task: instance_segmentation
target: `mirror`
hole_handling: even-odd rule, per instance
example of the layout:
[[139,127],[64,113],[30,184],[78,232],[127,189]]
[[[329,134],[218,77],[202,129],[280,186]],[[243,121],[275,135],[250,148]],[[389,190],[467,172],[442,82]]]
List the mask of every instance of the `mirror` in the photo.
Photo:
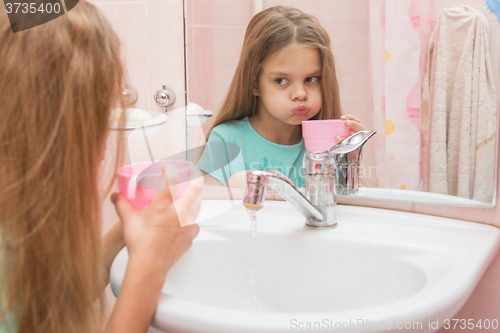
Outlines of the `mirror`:
[[[362,188],[356,197],[479,207],[494,207],[496,200],[497,150],[496,145],[497,115],[496,96],[492,105],[493,115],[488,119],[489,135],[479,144],[470,143],[469,155],[474,159],[474,152],[488,145],[488,153],[477,158],[475,166],[487,159],[488,163],[476,167],[489,179],[487,189],[470,181],[466,187],[471,193],[465,195],[457,192],[457,175],[448,175],[448,191],[429,189],[429,174],[429,148],[422,153],[421,145],[437,144],[429,138],[441,137],[441,146],[458,146],[463,139],[463,130],[458,130],[453,140],[442,142],[443,133],[450,129],[442,126],[442,132],[436,132],[436,120],[425,114],[424,105],[426,101],[421,92],[425,76],[431,34],[445,9],[465,5],[470,6],[484,15],[489,25],[489,51],[491,59],[491,72],[496,88],[498,84],[500,37],[500,26],[496,16],[488,11],[484,0],[275,0],[242,0],[234,1],[212,0],[184,0],[186,29],[186,60],[187,102],[201,113],[213,111],[213,118],[188,116],[187,139],[189,150],[202,146],[227,92],[239,58],[246,27],[255,12],[276,5],[290,5],[315,16],[330,35],[335,60],[343,113],[357,116],[366,129],[376,130],[378,134],[365,145],[360,170]],[[195,149],[189,157],[196,164],[203,149]],[[447,156],[443,163],[450,165],[458,163],[457,156]],[[431,73],[427,83],[433,86]]]

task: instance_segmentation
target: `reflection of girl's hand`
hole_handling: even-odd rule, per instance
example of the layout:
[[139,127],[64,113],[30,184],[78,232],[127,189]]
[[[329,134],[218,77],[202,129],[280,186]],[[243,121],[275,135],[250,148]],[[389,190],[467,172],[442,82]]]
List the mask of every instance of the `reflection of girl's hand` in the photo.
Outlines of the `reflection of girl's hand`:
[[246,171],[244,170],[242,170],[232,175],[227,182],[226,185],[232,187],[238,187],[245,188],[247,185],[246,175]]
[[[345,119],[346,120],[346,124],[349,128],[349,135],[351,135],[357,132],[362,131],[366,128],[360,123],[360,119],[352,115],[348,114],[346,115],[341,116],[341,119]],[[337,144],[346,138],[342,137],[339,136],[336,138]]]

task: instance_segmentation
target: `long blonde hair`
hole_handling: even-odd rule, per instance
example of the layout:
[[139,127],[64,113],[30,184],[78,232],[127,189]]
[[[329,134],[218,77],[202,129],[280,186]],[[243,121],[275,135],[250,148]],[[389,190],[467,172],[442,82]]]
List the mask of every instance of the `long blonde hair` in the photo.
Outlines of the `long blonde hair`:
[[94,332],[102,330],[103,311],[94,305],[102,292],[99,287],[104,279],[100,245],[101,227],[100,200],[97,185],[99,166],[109,131],[110,108],[120,102],[123,74],[120,58],[120,41],[105,18],[93,5],[81,0],[75,8],[57,19],[28,30],[12,33],[7,15],[0,15],[0,140],[0,267],[0,324],[7,316],[13,316],[21,332]]
[[322,90],[323,104],[321,110],[313,119],[332,119],[339,118],[342,114],[339,95],[339,89],[335,69],[335,64],[328,34],[316,18],[293,7],[275,6],[257,13],[251,20],[247,28],[239,61],[226,98],[211,128],[230,120],[240,119],[246,116],[256,115],[258,104],[258,96],[253,96],[253,91],[257,84],[260,73],[266,61],[275,53],[292,44],[302,45],[316,48],[320,51],[322,63]]

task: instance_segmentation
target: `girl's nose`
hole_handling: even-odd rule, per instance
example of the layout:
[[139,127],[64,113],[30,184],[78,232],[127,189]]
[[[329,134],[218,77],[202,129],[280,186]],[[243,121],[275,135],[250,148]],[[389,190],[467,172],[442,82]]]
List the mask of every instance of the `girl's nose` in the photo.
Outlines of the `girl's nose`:
[[292,94],[292,100],[307,100],[307,93],[303,86],[304,85],[297,85],[293,91]]

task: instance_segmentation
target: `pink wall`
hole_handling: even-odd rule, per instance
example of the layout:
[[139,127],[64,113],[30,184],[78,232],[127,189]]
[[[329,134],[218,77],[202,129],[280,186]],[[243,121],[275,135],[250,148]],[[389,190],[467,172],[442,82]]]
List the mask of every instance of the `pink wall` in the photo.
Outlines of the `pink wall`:
[[157,136],[158,151],[154,159],[161,159],[186,149],[184,108],[185,104],[184,51],[183,0],[155,0],[151,1],[141,0],[90,0],[103,12],[117,33],[122,43],[122,53],[128,76],[128,83],[138,91],[138,100],[134,107],[145,110],[162,111],[153,101],[154,92],[159,89],[165,84],[175,92],[177,97],[175,103],[169,106],[168,120]]
[[135,107],[147,110],[161,111],[161,109],[153,103],[153,94],[164,83],[176,92],[178,97],[175,103],[168,109],[173,109],[184,106],[184,95],[183,4],[183,0],[160,0],[156,1],[136,0],[89,0],[102,11],[117,33],[122,43],[122,50],[130,84],[138,90],[139,97]]
[[[197,147],[205,144],[205,135],[211,127],[212,122],[227,92],[228,87],[237,65],[245,31],[247,25],[253,15],[253,0],[186,0],[187,48],[188,52],[187,61],[188,83],[188,101],[193,102],[201,106],[206,110],[214,111],[214,116],[200,127],[190,127],[190,147]],[[196,162],[200,156],[191,155],[191,159]]]

